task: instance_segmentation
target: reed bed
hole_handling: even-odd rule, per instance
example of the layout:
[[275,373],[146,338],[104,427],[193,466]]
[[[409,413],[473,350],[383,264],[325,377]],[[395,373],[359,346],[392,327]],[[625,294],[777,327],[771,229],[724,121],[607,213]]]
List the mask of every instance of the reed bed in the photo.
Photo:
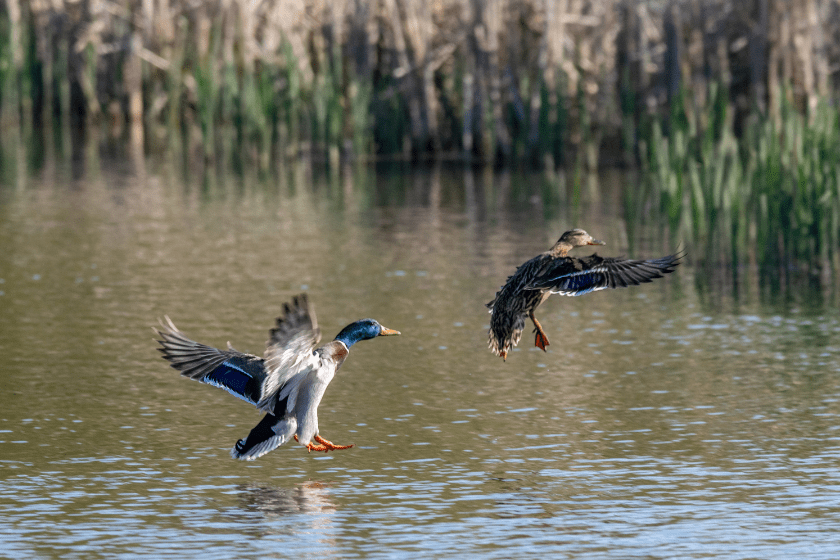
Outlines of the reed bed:
[[840,271],[840,117],[837,110],[822,102],[803,115],[794,107],[789,95],[779,96],[773,109],[780,117],[768,119],[757,113],[745,119],[743,136],[738,140],[724,99],[725,89],[713,86],[705,95],[710,100],[704,112],[684,109],[697,103],[687,92],[683,92],[669,120],[653,120],[642,140],[642,188],[629,196],[628,208],[638,210],[632,216],[638,220],[645,214],[639,208],[654,200],[654,211],[664,216],[674,238],[686,241],[697,252],[696,257],[710,266],[731,265],[750,262],[780,270],[785,274],[801,272],[827,279]]
[[682,89],[705,93],[713,81],[725,90],[739,124],[755,109],[769,115],[786,87],[800,112],[814,111],[820,99],[835,100],[840,54],[840,3],[836,0],[490,0],[401,1],[397,0],[219,0],[5,0],[0,5],[0,119],[7,124],[65,126],[77,119],[157,149],[183,144],[210,158],[238,150],[259,162],[311,152],[328,158],[390,156],[420,158],[450,154],[486,162],[527,162],[551,166],[578,159],[591,169],[604,162],[637,163],[639,134],[650,116],[667,116],[674,96]]
[[387,0],[4,0],[0,5],[0,154],[9,134],[55,138],[59,148],[69,153],[68,129],[95,128],[99,137],[130,140],[136,151],[165,151],[214,162],[245,162],[266,170],[282,160],[310,156],[337,168],[342,159],[456,157],[467,161],[574,168],[575,176],[609,163],[641,168],[640,188],[628,187],[628,209],[640,216],[653,199],[676,235],[705,244],[710,259],[805,262],[813,271],[838,270],[840,186],[837,105],[840,74],[840,0],[436,0],[432,2]]

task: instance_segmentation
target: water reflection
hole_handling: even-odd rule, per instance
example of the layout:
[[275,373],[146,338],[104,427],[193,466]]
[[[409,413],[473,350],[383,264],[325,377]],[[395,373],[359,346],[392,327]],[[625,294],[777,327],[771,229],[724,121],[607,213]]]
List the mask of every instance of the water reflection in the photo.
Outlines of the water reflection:
[[[270,542],[275,537],[289,537],[302,540],[308,544],[300,549],[308,557],[334,556],[339,554],[340,530],[339,525],[335,518],[337,507],[331,498],[329,486],[318,482],[309,481],[289,487],[249,484],[237,485],[236,490],[239,501],[238,508],[222,516],[230,515],[241,528],[242,533]],[[258,514],[259,518],[255,519],[253,514]]]
[[[242,508],[251,511],[257,511],[263,514],[268,518],[275,516],[280,517],[295,514],[332,515],[336,510],[336,505],[330,498],[330,487],[323,483],[308,481],[290,488],[255,485],[237,485]],[[314,529],[323,530],[326,523],[318,522]]]

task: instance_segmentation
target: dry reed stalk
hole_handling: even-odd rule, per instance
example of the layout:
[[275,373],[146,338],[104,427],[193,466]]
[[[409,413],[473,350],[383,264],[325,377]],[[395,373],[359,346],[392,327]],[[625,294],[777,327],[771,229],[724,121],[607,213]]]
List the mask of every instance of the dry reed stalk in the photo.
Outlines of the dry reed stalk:
[[51,27],[50,19],[45,11],[38,11],[33,18],[37,27],[43,31],[36,36],[36,45],[38,57],[42,64],[42,77],[45,85],[44,92],[44,97],[41,118],[42,122],[52,124],[51,116],[54,114],[54,107],[53,90],[54,76],[53,69],[55,57],[54,46],[54,36]]
[[9,61],[9,68],[4,89],[0,106],[2,110],[2,125],[7,126],[17,126],[19,121],[20,89],[19,84],[23,70],[22,33],[22,14],[19,0],[6,0],[6,8],[8,13],[10,30],[8,39]]
[[142,72],[142,60],[139,55],[142,48],[142,35],[138,29],[134,29],[130,36],[130,49],[124,71],[124,76],[128,97],[128,112],[127,119],[130,125],[130,136],[131,142],[134,147],[142,146],[144,142],[143,117]]
[[[779,48],[777,41],[773,41],[768,51],[770,16],[769,0],[757,0],[757,8],[758,14],[752,25],[751,35],[748,41],[749,53],[750,86],[752,93],[752,102],[761,112],[765,112],[767,107],[766,97],[767,93],[767,83],[766,79],[768,64],[771,68],[778,63],[777,54]],[[772,97],[777,98],[775,91]]]
[[534,57],[536,74],[531,81],[529,96],[529,108],[526,145],[526,155],[533,162],[538,162],[540,134],[540,115],[542,108],[542,93],[543,81],[547,71],[548,63],[548,20],[546,16],[545,3],[535,12],[534,27],[542,31],[536,50],[536,56]]
[[[558,129],[559,109],[561,98],[558,88],[560,79],[558,69],[564,69],[568,83],[566,91],[573,91],[577,84],[577,72],[573,65],[569,65],[568,61],[564,55],[565,29],[563,18],[568,8],[568,0],[546,0],[546,16],[547,22],[546,33],[549,37],[547,45],[547,54],[548,58],[545,77],[545,87],[547,91],[547,119],[546,128],[553,133]],[[546,167],[553,169],[556,165],[553,149],[545,153]]]
[[474,151],[475,129],[476,117],[475,117],[477,102],[475,88],[475,62],[473,57],[468,57],[465,64],[464,73],[462,79],[462,96],[463,100],[462,111],[462,129],[461,140],[463,152],[466,160],[471,161]]
[[417,98],[413,105],[419,110],[419,130],[415,130],[414,139],[416,149],[425,150],[428,139],[438,137],[437,99],[432,78],[433,74],[429,71],[432,42],[435,31],[432,9],[435,7],[426,2],[405,2],[400,4],[404,15],[403,22],[398,23],[394,20],[394,25],[404,25],[406,45],[411,55],[409,61],[410,66],[403,69],[410,76],[409,83],[413,86],[408,94]]
[[413,66],[409,52],[409,45],[404,30],[398,2],[394,0],[384,0],[386,22],[390,22],[390,29],[393,39],[393,46],[398,66],[393,72],[394,77],[401,83],[399,89],[406,93],[411,127],[411,143],[408,149],[413,152],[419,151],[423,142],[425,141],[428,129],[427,123],[423,117],[422,101],[418,94],[422,89],[417,87],[416,73],[412,71]]

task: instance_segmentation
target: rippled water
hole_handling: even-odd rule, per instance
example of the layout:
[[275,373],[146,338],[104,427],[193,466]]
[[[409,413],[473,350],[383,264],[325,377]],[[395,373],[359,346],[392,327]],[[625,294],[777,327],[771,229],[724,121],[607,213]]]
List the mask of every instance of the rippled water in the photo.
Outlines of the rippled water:
[[[92,169],[50,168],[0,184],[0,540],[1,554],[10,557],[198,557],[202,558],[454,556],[588,558],[836,558],[840,552],[840,314],[825,294],[802,291],[793,299],[766,298],[749,281],[738,296],[703,279],[688,265],[655,284],[575,298],[552,298],[538,313],[552,343],[547,354],[529,346],[530,334],[505,363],[486,350],[487,313],[483,306],[516,265],[545,249],[568,227],[581,226],[609,243],[601,253],[657,257],[669,249],[651,225],[629,237],[610,177],[577,204],[541,178],[451,170],[358,170],[320,178],[297,168],[264,179],[209,173],[199,179],[157,162],[133,168],[107,163]],[[226,393],[182,378],[159,357],[150,328],[165,314],[197,341],[259,353],[284,300],[304,289],[310,294],[326,337],[357,318],[371,316],[404,335],[357,344],[319,408],[322,434],[337,443],[356,443],[352,450],[321,455],[290,444],[252,463],[234,461],[227,450],[261,418],[256,411]]]

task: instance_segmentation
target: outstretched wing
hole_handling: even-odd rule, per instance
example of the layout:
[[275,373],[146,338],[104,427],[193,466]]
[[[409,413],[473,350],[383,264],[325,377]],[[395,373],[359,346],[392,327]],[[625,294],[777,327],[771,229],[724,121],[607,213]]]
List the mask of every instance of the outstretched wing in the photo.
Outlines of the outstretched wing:
[[166,323],[161,322],[162,329],[155,329],[161,338],[159,350],[172,367],[180,371],[182,375],[210,385],[222,388],[235,396],[255,405],[263,399],[261,390],[266,376],[263,358],[237,351],[230,347],[226,350],[221,350],[192,341],[181,333],[167,316]]
[[313,309],[305,293],[293,298],[292,302],[284,304],[284,314],[277,318],[277,326],[271,330],[265,354],[266,377],[262,389],[262,398],[257,404],[258,408],[272,413],[275,402],[274,395],[286,382],[297,374],[306,365],[310,365],[314,358],[312,352],[322,337]]
[[573,266],[568,263],[560,270],[550,270],[528,284],[527,289],[549,290],[554,294],[577,296],[604,289],[625,287],[649,282],[673,271],[680,262],[681,254],[674,254],[657,259],[647,260],[630,260],[622,258],[603,258],[596,255],[581,259],[574,259]]

